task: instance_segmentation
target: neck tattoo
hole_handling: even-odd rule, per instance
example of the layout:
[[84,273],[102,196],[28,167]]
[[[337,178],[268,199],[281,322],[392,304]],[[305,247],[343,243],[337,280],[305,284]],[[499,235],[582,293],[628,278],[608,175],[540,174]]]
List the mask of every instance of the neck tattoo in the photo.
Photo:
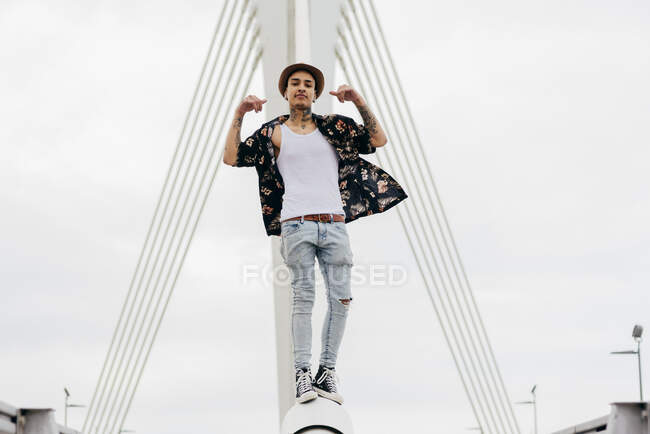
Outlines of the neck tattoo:
[[295,124],[299,125],[302,130],[305,130],[312,120],[312,116],[311,107],[304,110],[294,109],[296,108],[291,108],[290,113],[290,121]]

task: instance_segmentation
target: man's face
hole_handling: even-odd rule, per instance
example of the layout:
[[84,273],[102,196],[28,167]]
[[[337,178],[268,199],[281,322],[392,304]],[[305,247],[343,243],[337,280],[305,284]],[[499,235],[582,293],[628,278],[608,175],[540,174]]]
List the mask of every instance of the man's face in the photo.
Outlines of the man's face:
[[310,108],[315,97],[315,78],[307,71],[300,70],[294,72],[289,76],[285,95],[289,102],[290,107],[302,109]]

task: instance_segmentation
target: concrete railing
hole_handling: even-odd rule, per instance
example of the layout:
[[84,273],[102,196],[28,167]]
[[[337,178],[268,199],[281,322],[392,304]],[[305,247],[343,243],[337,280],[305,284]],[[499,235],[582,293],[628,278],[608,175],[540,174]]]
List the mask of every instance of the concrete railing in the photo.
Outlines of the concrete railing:
[[596,419],[591,420],[569,428],[554,432],[553,434],[582,434],[603,433],[606,429],[609,416],[604,416]]
[[77,431],[63,426],[56,423],[53,409],[21,409],[8,405],[0,400],[0,434],[82,434]]
[[554,434],[590,434],[594,433],[609,434],[650,434],[650,429],[648,413],[650,402],[616,402],[611,404],[611,414],[552,433]]
[[344,407],[330,400],[321,397],[305,403],[296,403],[288,411],[283,421],[281,428],[281,434],[293,434],[297,432],[308,434],[354,434],[352,422]]
[[16,427],[17,409],[1,401],[0,402],[0,434],[16,434]]

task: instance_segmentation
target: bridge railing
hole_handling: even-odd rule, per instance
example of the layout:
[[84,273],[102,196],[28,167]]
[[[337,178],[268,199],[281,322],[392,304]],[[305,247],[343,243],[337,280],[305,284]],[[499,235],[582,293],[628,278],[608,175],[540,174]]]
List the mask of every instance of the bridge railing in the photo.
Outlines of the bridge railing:
[[58,424],[54,421],[53,409],[22,409],[14,407],[0,400],[0,434],[31,434],[35,433],[60,434],[82,434],[78,431]]
[[16,408],[9,405],[1,401],[0,402],[0,434],[16,434],[16,420],[18,411]]
[[646,434],[650,433],[649,415],[650,406],[650,402],[640,401],[642,402],[617,402],[609,403],[611,407],[609,416],[604,416],[552,433],[555,434],[589,434],[596,433],[619,434]]
[[566,428],[562,430],[554,432],[553,434],[588,434],[600,432],[604,432],[606,429],[609,416],[603,416],[598,418],[585,422],[579,424],[572,427]]

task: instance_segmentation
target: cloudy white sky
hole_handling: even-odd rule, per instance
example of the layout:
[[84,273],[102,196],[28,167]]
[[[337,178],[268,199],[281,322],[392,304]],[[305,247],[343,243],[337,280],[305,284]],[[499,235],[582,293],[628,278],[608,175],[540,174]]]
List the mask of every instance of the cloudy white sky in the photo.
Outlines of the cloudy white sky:
[[[548,432],[609,413],[609,402],[639,398],[635,359],[607,354],[612,350],[632,349],[631,330],[635,322],[649,327],[650,162],[650,4],[646,1],[468,1],[460,2],[376,2],[450,220],[512,401],[530,399],[529,388],[538,383],[540,432]],[[0,328],[3,332],[0,399],[18,407],[55,407],[62,422],[63,386],[70,387],[75,403],[89,403],[200,70],[221,2],[204,0],[1,1],[0,6],[0,102],[1,293]],[[277,413],[272,293],[266,284],[241,282],[242,265],[270,262],[270,244],[260,220],[255,170],[224,167],[219,172],[126,426],[140,434],[194,432],[246,433],[275,432]],[[348,225],[357,264],[397,264],[407,269],[408,281],[396,287],[361,285],[353,289],[355,298],[338,365],[347,404],[358,433],[437,432],[460,434],[476,424],[394,209]],[[516,406],[523,433],[532,433],[532,409]],[[81,428],[84,410],[70,410],[70,425]],[[261,75],[256,75],[251,92],[263,95]],[[263,116],[249,118],[243,129],[250,133]],[[321,343],[314,341],[313,355],[316,361]]]

